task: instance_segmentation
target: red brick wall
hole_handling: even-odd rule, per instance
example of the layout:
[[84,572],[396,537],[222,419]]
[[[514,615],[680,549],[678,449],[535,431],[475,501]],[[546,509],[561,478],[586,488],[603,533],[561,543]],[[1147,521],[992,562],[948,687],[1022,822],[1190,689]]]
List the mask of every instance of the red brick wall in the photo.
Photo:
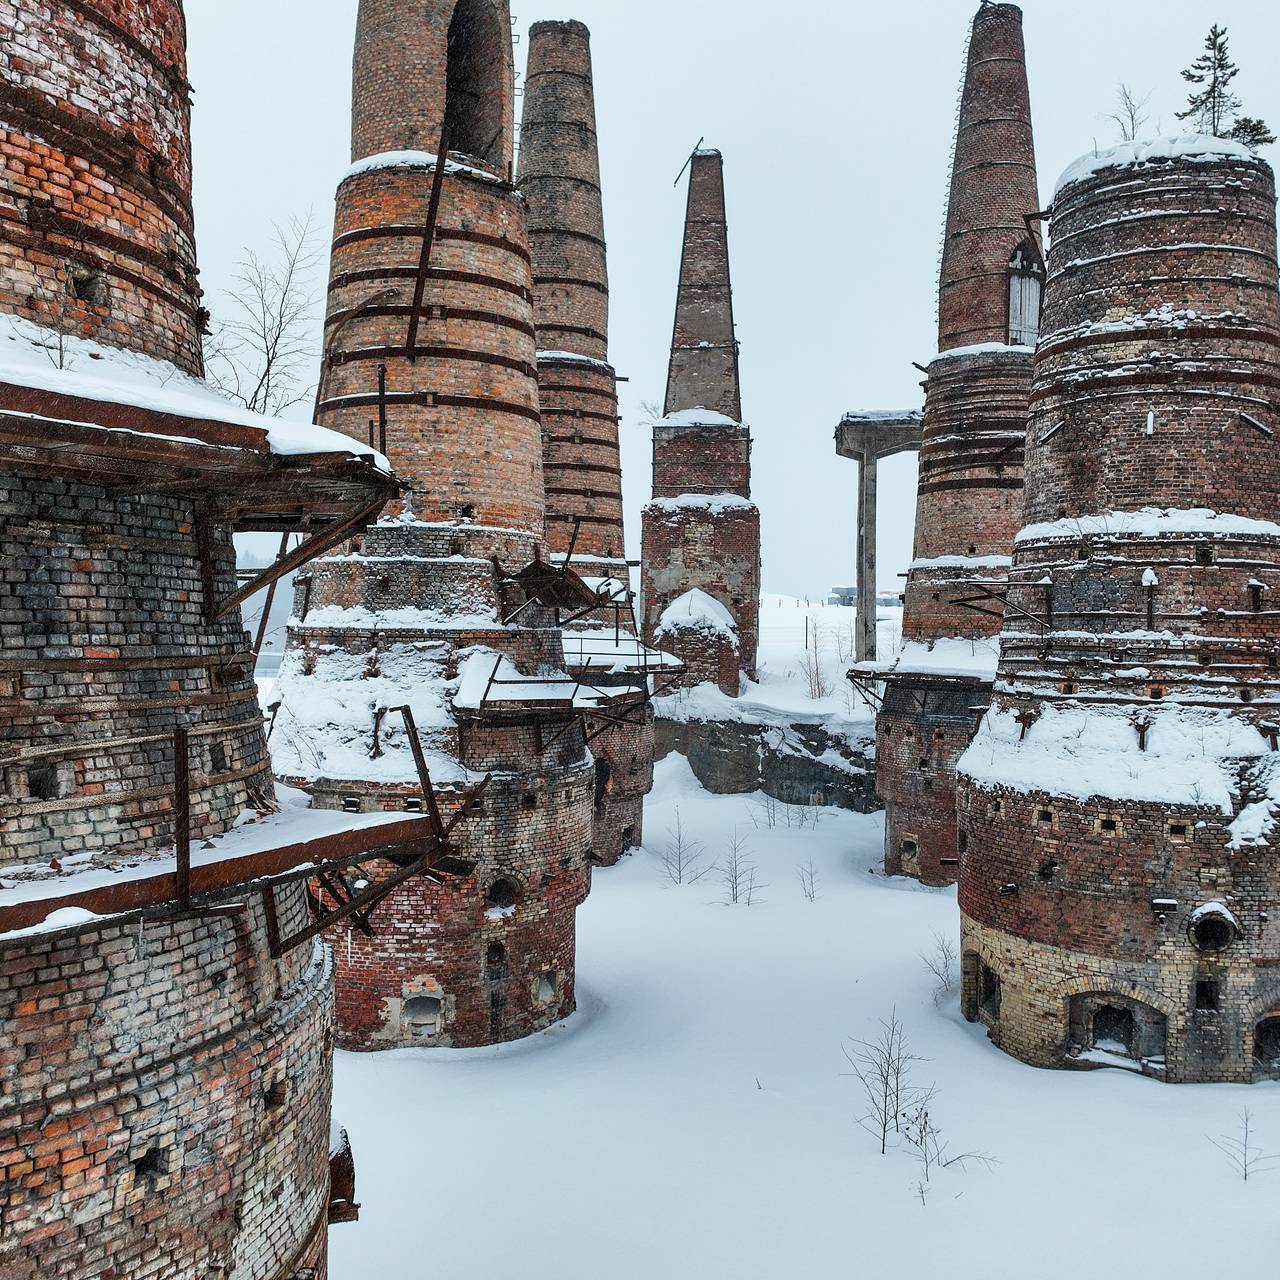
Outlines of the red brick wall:
[[[315,1259],[323,1278],[327,1210],[333,968],[328,949],[306,944],[277,963],[267,959],[265,923],[257,901],[237,920],[200,919],[103,930],[78,938],[0,943],[0,1018],[7,1031],[0,1049],[0,1273],[13,1280],[63,1276],[161,1276],[194,1280],[225,1274],[253,1280],[275,1280],[302,1260]],[[301,928],[308,915],[301,885],[276,891],[283,929]]]
[[697,425],[684,427],[660,423],[654,426],[653,447],[653,497],[677,497],[683,494],[709,494],[730,493],[745,498],[750,498],[751,436],[746,426]]
[[183,13],[179,0],[53,0],[42,6],[6,0],[0,4],[0,70],[5,94],[0,119],[0,308],[52,328],[168,359],[196,375],[203,370],[198,328],[203,324],[193,236],[189,110]]

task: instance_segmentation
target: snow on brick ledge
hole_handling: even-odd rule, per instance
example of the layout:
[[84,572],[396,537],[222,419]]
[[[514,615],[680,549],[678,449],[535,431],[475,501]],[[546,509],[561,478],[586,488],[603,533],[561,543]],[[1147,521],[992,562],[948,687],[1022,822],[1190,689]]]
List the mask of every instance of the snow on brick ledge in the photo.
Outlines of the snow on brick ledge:
[[1025,356],[1034,356],[1034,348],[1029,346],[1009,344],[998,342],[987,342],[950,348],[935,355],[928,363],[932,364],[939,361],[957,359],[986,354],[1015,354]]
[[744,512],[757,510],[756,503],[733,494],[701,494],[691,493],[673,497],[652,499],[645,506],[644,511],[660,514],[676,514],[686,511],[703,511],[714,515],[729,512]]
[[1132,716],[1123,710],[1045,705],[1038,720],[1025,728],[1011,708],[990,710],[957,766],[960,772],[981,785],[1029,793],[1050,788],[1056,795],[1087,801],[1094,797],[1159,804],[1212,808],[1231,816],[1239,791],[1238,775],[1241,763],[1270,756],[1268,743],[1254,726],[1226,711],[1175,706],[1143,708],[1150,722],[1144,750],[1139,750]]
[[[368,173],[393,169],[412,169],[435,170],[438,158],[435,153],[416,150],[401,150],[380,153],[364,158],[352,164],[344,174],[339,185],[354,177]],[[471,177],[497,185],[506,185],[499,176],[490,171],[455,160],[446,159],[445,175]]]
[[1055,197],[1071,184],[1082,181],[1105,169],[1143,166],[1154,162],[1179,160],[1200,163],[1210,163],[1228,159],[1257,161],[1257,157],[1244,145],[1231,140],[1199,134],[1186,134],[1153,139],[1125,142],[1081,157],[1068,166],[1059,179],[1055,191]]
[[1280,524],[1201,508],[1185,509],[1165,509],[1150,507],[1134,512],[1113,512],[1028,524],[1015,537],[1016,544],[1057,538],[1076,539],[1083,537],[1146,537],[1159,538],[1169,535],[1214,536],[1242,538],[1280,538]]
[[964,677],[994,681],[999,655],[999,639],[993,638],[941,638],[931,642],[905,641],[897,652],[885,661],[876,660],[854,664],[853,670],[879,678],[891,673],[905,675],[916,674],[946,677]]
[[[250,427],[266,432],[269,451],[278,455],[345,454],[355,457],[373,456],[376,467],[388,473],[392,468],[385,457],[339,433],[309,424],[282,421],[252,412],[218,394],[206,383],[189,375],[168,362],[52,330],[16,316],[0,312],[0,383],[93,401],[129,406],[192,420]],[[204,443],[192,437],[167,437],[193,443]]]
[[555,362],[577,364],[595,368],[603,372],[613,373],[613,366],[607,361],[583,355],[579,353],[553,349],[536,351],[536,361]]
[[736,649],[739,643],[736,625],[731,614],[720,602],[703,590],[695,587],[671,602],[663,612],[655,632],[655,638],[674,635],[681,631],[694,630],[708,632],[722,637]]
[[741,427],[743,424],[732,418],[719,412],[702,407],[696,407],[674,412],[667,415],[654,424],[657,427],[681,428],[686,427]]

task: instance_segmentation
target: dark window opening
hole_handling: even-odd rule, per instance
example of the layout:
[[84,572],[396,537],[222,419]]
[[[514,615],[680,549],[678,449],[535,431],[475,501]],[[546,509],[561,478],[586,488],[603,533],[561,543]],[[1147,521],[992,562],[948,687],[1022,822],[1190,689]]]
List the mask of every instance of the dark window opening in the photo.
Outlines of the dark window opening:
[[1172,838],[1179,839],[1184,839],[1188,836],[1189,830],[1187,823],[1175,823],[1169,823],[1169,834]]
[[436,996],[414,996],[405,1000],[403,1008],[405,1022],[410,1033],[415,1036],[430,1036],[436,1034],[440,1028],[442,1009],[442,1001]]
[[1037,816],[1037,822],[1041,825],[1047,825],[1051,826],[1053,822],[1053,813],[1051,809],[1038,809]]
[[496,1038],[502,1034],[505,1020],[506,1002],[506,993],[501,989],[495,988],[490,991],[490,1023],[491,1033]]
[[1253,692],[1249,687],[1245,687],[1240,690],[1240,699],[1242,703],[1250,703],[1253,699]]
[[342,804],[342,811],[348,813],[357,813],[361,812],[361,800],[359,796],[344,796]]
[[461,506],[461,518],[464,520],[472,520],[475,515],[475,504],[468,503]]
[[515,882],[509,878],[501,877],[491,884],[486,895],[486,905],[491,908],[508,909],[515,906],[519,897],[519,889]]
[[968,843],[968,833],[961,830],[958,834],[958,847],[960,852],[963,853],[967,851]]
[[1118,830],[1118,823],[1116,819],[1112,818],[1104,818],[1100,820],[1100,830],[1106,834],[1115,834]]
[[1218,981],[1213,980],[1197,980],[1195,984],[1195,1010],[1200,1011],[1218,1012],[1220,1006],[1220,994]]
[[493,942],[488,945],[486,953],[486,973],[489,981],[503,980],[509,977],[509,964],[506,950],[503,944],[499,942]]
[[135,1187],[151,1191],[158,1190],[162,1181],[167,1178],[169,1171],[169,1156],[162,1147],[153,1147],[139,1158],[133,1161],[134,1179]]
[[1254,1055],[1259,1062],[1274,1068],[1280,1068],[1280,1017],[1273,1016],[1265,1019],[1258,1023],[1255,1033],[1255,1042]]
[[1038,873],[1039,879],[1044,882],[1052,882],[1059,868],[1059,862],[1052,860],[1047,860],[1041,864]]
[[1095,1049],[1132,1056],[1136,1029],[1134,1015],[1130,1010],[1112,1005],[1102,1005],[1094,1012],[1092,1044]]
[[1225,950],[1234,941],[1235,933],[1229,921],[1217,914],[1206,914],[1195,921],[1192,927],[1192,938],[1195,945],[1200,951],[1213,952]]
[[212,775],[219,775],[228,771],[228,759],[226,745],[221,742],[213,742],[210,747],[210,767]]
[[525,793],[522,797],[521,802],[522,808],[526,810],[534,810],[537,806],[537,798],[535,794],[531,793]]
[[271,1083],[264,1092],[264,1104],[267,1110],[278,1109],[286,1103],[288,1095],[287,1081],[279,1080]]
[[405,799],[404,804],[404,811],[409,813],[420,814],[424,812],[424,804],[422,799],[418,797],[410,797]]
[[610,787],[612,770],[609,762],[603,759],[597,759],[595,763],[594,788],[594,807],[597,814],[601,813],[604,807]]
[[60,799],[59,771],[56,764],[31,765],[27,770],[27,790],[31,799],[41,801]]
[[1195,564],[1204,566],[1213,564],[1214,560],[1214,554],[1212,544],[1197,544],[1195,551]]
[[993,1018],[998,1018],[1001,1005],[1001,984],[999,976],[984,962],[979,961],[978,976],[978,1000],[980,1009]]
[[104,272],[78,263],[70,263],[68,267],[68,278],[70,291],[75,300],[95,306],[108,307],[110,303],[110,287],[108,278]]
[[458,0],[448,32],[446,122],[450,138],[450,149],[481,160],[491,160],[497,152],[503,129],[503,83],[506,72],[505,43],[510,41],[510,34],[500,19],[497,6],[489,0]]
[[623,851],[633,848],[635,844],[635,829],[632,825],[624,828],[621,837],[621,846]]

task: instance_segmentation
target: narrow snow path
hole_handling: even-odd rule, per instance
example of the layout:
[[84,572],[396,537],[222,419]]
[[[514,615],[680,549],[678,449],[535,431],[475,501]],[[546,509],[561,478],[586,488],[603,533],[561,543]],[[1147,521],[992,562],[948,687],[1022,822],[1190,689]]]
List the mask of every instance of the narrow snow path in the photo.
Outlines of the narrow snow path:
[[[816,827],[794,825],[798,812],[777,805],[773,828],[759,799],[707,796],[679,757],[662,762],[647,817],[648,849],[598,874],[579,921],[579,1014],[538,1038],[493,1050],[338,1054],[334,1110],[355,1146],[361,1222],[331,1231],[333,1280],[397,1277],[484,1280],[840,1280],[886,1271],[913,1280],[940,1274],[1054,1280],[1134,1258],[1133,1273],[1192,1278],[1224,1266],[1262,1275],[1280,1246],[1279,1171],[1242,1182],[1205,1136],[1234,1135],[1239,1108],[1249,1105],[1261,1145],[1280,1152],[1280,1088],[1164,1085],[1117,1070],[1042,1073],[1005,1058],[960,1017],[952,998],[936,1008],[920,954],[933,948],[933,932],[957,933],[955,895],[876,876],[882,818],[823,810]],[[895,1006],[920,1063],[916,1078],[939,1087],[933,1115],[954,1151],[982,1149],[999,1163],[936,1174],[925,1205],[914,1190],[919,1174],[907,1149],[882,1155],[858,1123],[860,1095],[840,1048],[845,1037],[870,1037]],[[678,808],[685,830],[719,859],[736,825],[768,886],[756,906],[725,907],[717,879],[673,887],[659,861]],[[806,902],[795,868],[813,857],[820,898]]]

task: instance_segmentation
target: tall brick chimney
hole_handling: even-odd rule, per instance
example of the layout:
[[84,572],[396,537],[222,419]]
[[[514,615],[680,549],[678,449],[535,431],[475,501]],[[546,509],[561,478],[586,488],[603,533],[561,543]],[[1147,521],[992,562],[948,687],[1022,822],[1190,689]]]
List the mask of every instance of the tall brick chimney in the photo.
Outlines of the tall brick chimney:
[[1274,178],[1269,165],[1235,142],[1191,135],[1089,153],[1066,172],[1055,195],[1043,333],[1036,353],[1024,526],[1016,537],[995,697],[971,748],[959,763],[963,1008],[1005,1051],[1040,1067],[1120,1064],[1167,1081],[1250,1081],[1280,1076],[1276,831],[1280,794],[1280,618],[1274,603],[1280,587],[1280,474],[1274,461],[1280,422],[1273,385],[1280,349]]
[[664,415],[695,408],[708,408],[739,422],[742,416],[737,343],[734,323],[722,154],[714,149],[696,152],[691,161],[686,219]]
[[[413,489],[399,515],[367,529],[346,553],[316,562],[298,586],[273,742],[278,771],[311,792],[313,806],[354,810],[458,811],[466,785],[492,771],[494,778],[466,826],[466,853],[476,870],[396,887],[373,935],[337,929],[339,1043],[363,1050],[405,1043],[471,1045],[514,1039],[555,1022],[574,1008],[575,911],[589,889],[598,779],[581,712],[596,699],[544,674],[567,668],[559,613],[589,608],[597,597],[582,579],[555,571],[544,558],[544,489],[532,270],[525,200],[511,185],[512,50],[507,0],[361,0],[354,65],[353,134],[356,162],[338,186],[320,413],[322,421],[366,442],[371,431]],[[434,220],[441,132],[447,124],[448,155]],[[412,708],[423,756],[417,759],[404,707]]]
[[538,22],[530,30],[518,183],[528,202],[543,435],[548,544],[554,552],[567,552],[577,523],[576,557],[602,558],[608,572],[626,576],[615,370],[608,364],[609,297],[589,30],[579,22]]
[[738,696],[742,673],[754,678],[758,640],[760,573],[759,510],[750,499],[751,430],[742,423],[738,349],[734,326],[722,155],[717,150],[699,150],[691,157],[688,200],[664,418],[653,427],[653,498],[643,512],[642,595],[645,639],[675,652],[686,664],[685,684],[716,683],[728,696]]
[[939,354],[928,369],[917,499],[914,556],[905,587],[902,650],[885,664],[886,694],[878,721],[877,786],[886,804],[886,868],[939,884],[956,879],[958,864],[953,769],[990,694],[1012,539],[1020,523],[1026,419],[1043,272],[1038,238],[1027,225],[1039,205],[1020,9],[1011,4],[983,4],[973,22],[957,129],[939,287]]

